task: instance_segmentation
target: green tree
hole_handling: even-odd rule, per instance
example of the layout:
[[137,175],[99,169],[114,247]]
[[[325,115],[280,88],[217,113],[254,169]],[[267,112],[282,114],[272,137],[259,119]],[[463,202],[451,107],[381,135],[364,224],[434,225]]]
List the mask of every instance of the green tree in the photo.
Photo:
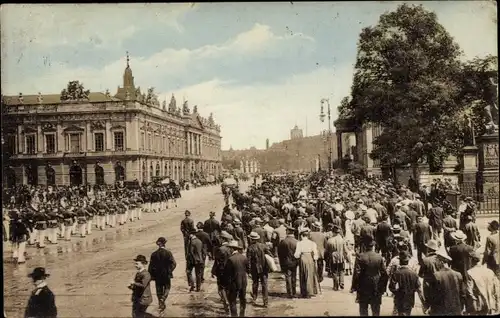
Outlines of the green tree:
[[393,12],[383,14],[376,26],[364,28],[360,35],[354,79],[352,87],[352,100],[349,106],[349,110],[358,122],[379,124],[384,128],[381,135],[374,141],[378,148],[372,153],[372,159],[380,159],[382,164],[394,166],[427,162],[432,170],[439,170],[445,158],[451,153],[455,143],[461,143],[461,138],[457,133],[456,123],[451,120],[456,112],[460,110],[463,105],[457,100],[460,90],[457,80],[461,69],[458,59],[461,53],[459,47],[445,29],[438,23],[435,13],[427,11],[421,6],[411,6],[404,3]]
[[75,101],[88,100],[89,98],[90,91],[89,90],[85,90],[83,84],[76,80],[77,81],[72,81],[68,82],[67,87],[61,91],[60,101]]

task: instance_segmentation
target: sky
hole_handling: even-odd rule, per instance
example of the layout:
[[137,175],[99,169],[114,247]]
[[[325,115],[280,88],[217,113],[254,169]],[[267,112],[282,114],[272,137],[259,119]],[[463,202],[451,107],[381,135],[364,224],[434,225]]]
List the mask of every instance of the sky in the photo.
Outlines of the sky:
[[[1,82],[3,95],[59,93],[72,80],[83,82],[85,88],[95,92],[109,90],[113,95],[121,84],[128,50],[136,86],[144,91],[153,86],[162,101],[175,94],[179,106],[185,98],[192,109],[197,104],[200,115],[207,117],[212,113],[216,122],[221,125],[222,149],[264,148],[268,137],[271,143],[289,139],[291,129],[297,125],[310,135],[315,135],[328,128],[327,122],[321,123],[319,119],[321,98],[328,98],[332,109],[332,122],[337,116],[337,107],[341,99],[350,94],[358,39],[362,28],[375,25],[382,13],[396,9],[400,2],[382,1],[378,2],[211,3],[181,4],[97,4],[64,5],[7,4],[1,6]],[[420,2],[429,10],[436,12],[439,21],[454,38],[463,51],[462,60],[497,53],[496,3],[489,1]]]

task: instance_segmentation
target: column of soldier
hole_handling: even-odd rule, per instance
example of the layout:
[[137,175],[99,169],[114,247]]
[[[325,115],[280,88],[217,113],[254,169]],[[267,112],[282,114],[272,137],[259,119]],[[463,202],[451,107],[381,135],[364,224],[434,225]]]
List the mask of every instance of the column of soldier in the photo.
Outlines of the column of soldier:
[[114,228],[136,220],[140,220],[143,212],[159,212],[168,208],[168,201],[180,196],[179,192],[163,187],[149,187],[136,190],[119,189],[88,192],[79,188],[59,187],[55,189],[50,186],[44,189],[40,188],[33,188],[28,191],[24,188],[18,191],[4,190],[4,198],[9,198],[3,202],[3,233],[4,241],[9,240],[12,244],[12,257],[17,264],[26,263],[26,245],[43,248],[48,244],[58,244],[58,240],[71,241],[76,234],[82,238],[92,234],[93,229],[105,230],[107,228]]
[[[203,279],[204,256],[202,250],[206,249],[214,261],[212,272],[217,278],[218,290],[225,308],[233,316],[237,315],[236,304],[240,300],[240,315],[244,315],[246,306],[245,294],[247,273],[252,279],[252,300],[256,301],[258,288],[261,284],[265,308],[269,303],[267,278],[274,266],[264,255],[277,256],[286,281],[286,292],[289,297],[312,298],[320,292],[325,270],[335,291],[344,290],[344,275],[352,275],[351,292],[356,294],[360,315],[367,315],[369,306],[374,315],[379,315],[383,297],[392,294],[394,303],[393,315],[410,315],[415,305],[415,293],[419,296],[425,313],[432,315],[492,313],[500,309],[498,221],[491,222],[488,228],[490,232],[484,252],[480,255],[480,237],[475,218],[477,208],[471,197],[463,198],[461,205],[455,210],[443,196],[433,197],[424,191],[413,192],[404,186],[394,186],[390,182],[377,179],[359,179],[351,177],[335,177],[316,186],[308,185],[306,179],[284,180],[276,179],[259,187],[252,186],[245,195],[234,188],[230,190],[234,203],[224,208],[220,225],[214,218],[214,212],[204,224],[199,222],[196,231],[188,213],[180,226],[185,238],[185,251],[189,276],[195,270],[196,281],[189,278],[190,291],[199,290]],[[297,273],[299,278],[300,294],[296,293]]]

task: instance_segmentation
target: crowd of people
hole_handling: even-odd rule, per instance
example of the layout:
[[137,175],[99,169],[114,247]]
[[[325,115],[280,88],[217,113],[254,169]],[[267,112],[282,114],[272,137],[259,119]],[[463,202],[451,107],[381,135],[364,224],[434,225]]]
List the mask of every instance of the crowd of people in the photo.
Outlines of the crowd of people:
[[[415,294],[420,298],[424,313],[431,315],[473,315],[498,313],[500,306],[500,267],[499,224],[496,220],[489,223],[486,245],[482,246],[476,222],[477,206],[470,197],[463,197],[459,206],[452,206],[440,192],[414,189],[376,178],[359,178],[348,175],[339,176],[320,174],[271,177],[243,193],[236,187],[222,187],[226,203],[219,221],[214,211],[210,212],[207,220],[195,222],[188,210],[179,227],[183,236],[187,283],[190,292],[200,292],[205,281],[204,269],[210,263],[212,277],[216,278],[220,299],[227,313],[233,316],[245,316],[247,304],[246,293],[249,277],[251,281],[251,300],[256,305],[261,289],[263,307],[269,307],[268,277],[270,272],[281,272],[285,279],[288,298],[314,298],[327,286],[338,292],[345,289],[353,293],[361,316],[368,315],[369,307],[373,315],[379,315],[383,297],[392,295],[394,315],[410,316],[415,305]],[[149,262],[143,254],[134,259],[138,273],[129,287],[133,294],[133,317],[142,317],[153,300],[149,282],[154,281],[160,310],[165,310],[176,261],[171,251],[166,248],[167,239],[161,236],[157,241],[158,250],[152,254]],[[352,276],[351,286],[345,285],[345,276]]]
[[31,246],[43,249],[47,244],[58,244],[59,240],[71,241],[73,236],[85,237],[92,234],[93,230],[104,230],[109,227],[113,228],[141,219],[143,212],[160,212],[166,210],[170,204],[176,204],[176,199],[181,197],[180,189],[175,183],[166,185],[156,184],[145,185],[135,189],[112,186],[81,187],[58,186],[34,186],[24,185],[3,190],[3,238],[12,244],[12,257],[16,263],[21,264],[26,262],[26,247]]

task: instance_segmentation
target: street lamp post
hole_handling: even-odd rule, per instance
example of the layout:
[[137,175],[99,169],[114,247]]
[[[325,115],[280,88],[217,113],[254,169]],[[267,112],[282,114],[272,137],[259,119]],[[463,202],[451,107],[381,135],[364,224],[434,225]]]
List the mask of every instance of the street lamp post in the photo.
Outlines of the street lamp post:
[[329,99],[324,98],[320,100],[321,106],[321,111],[319,116],[321,122],[324,122],[326,116],[324,112],[324,103],[326,102],[328,107],[327,111],[328,123],[328,136],[327,138],[328,142],[328,152],[328,171],[331,172],[332,168],[332,152],[331,137],[332,133],[331,128],[331,108],[330,106]]

